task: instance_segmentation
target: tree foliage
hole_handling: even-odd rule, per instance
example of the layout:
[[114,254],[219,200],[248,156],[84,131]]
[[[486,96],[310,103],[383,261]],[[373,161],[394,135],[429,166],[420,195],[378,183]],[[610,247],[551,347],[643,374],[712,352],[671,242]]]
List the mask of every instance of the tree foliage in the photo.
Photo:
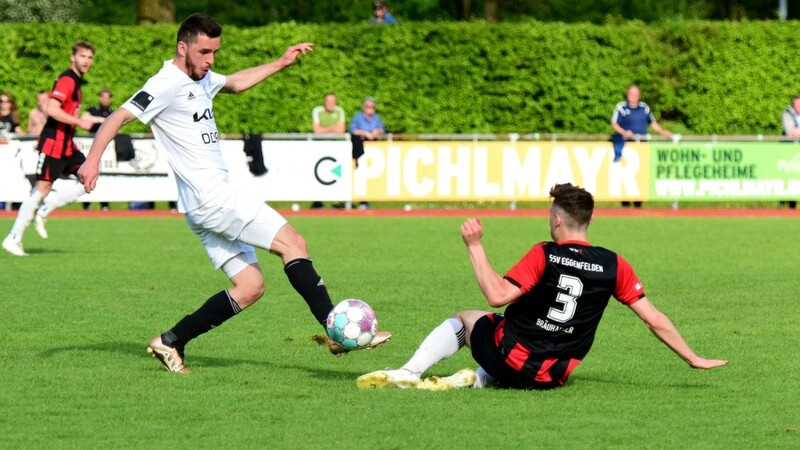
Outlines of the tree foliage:
[[[620,19],[660,22],[679,19],[746,20],[777,18],[777,0],[389,0],[389,9],[402,23],[410,21],[452,21],[495,18],[500,21],[523,21],[533,19],[546,22],[557,21],[572,23],[583,22],[600,23]],[[242,26],[262,26],[266,24],[280,22],[315,23],[364,23],[371,17],[373,0],[281,0],[240,0],[233,2],[217,0],[183,0],[174,2],[178,21],[194,12],[201,12],[211,15],[223,24]],[[139,0],[135,2],[114,2],[102,0],[0,0],[0,18],[7,22],[58,22],[73,21],[108,24],[135,24],[137,17],[137,3],[155,0]],[[800,18],[800,2],[789,2],[789,18]],[[31,11],[23,18],[12,11]],[[45,14],[32,13],[38,9],[49,12]]]
[[[377,97],[379,111],[390,131],[409,133],[503,133],[507,132],[608,133],[611,111],[630,83],[638,83],[658,118],[676,132],[706,134],[779,133],[780,113],[799,89],[792,65],[800,23],[754,22],[733,23],[678,21],[656,25],[625,21],[601,25],[528,22],[491,24],[477,21],[468,23],[421,22],[400,26],[275,24],[263,27],[225,27],[215,69],[224,74],[276,59],[292,43],[307,41],[316,43],[315,51],[284,72],[239,96],[218,95],[215,116],[221,132],[309,132],[311,107],[319,105],[325,92],[336,92],[350,119],[366,95]],[[55,77],[68,66],[70,46],[76,39],[89,39],[98,49],[85,91],[86,106],[91,105],[100,86],[112,86],[117,105],[129,97],[174,54],[175,25],[126,26],[2,24],[0,47],[0,87],[15,94],[25,112],[34,106],[35,91],[50,88]],[[127,128],[132,131],[146,130],[138,123]]]

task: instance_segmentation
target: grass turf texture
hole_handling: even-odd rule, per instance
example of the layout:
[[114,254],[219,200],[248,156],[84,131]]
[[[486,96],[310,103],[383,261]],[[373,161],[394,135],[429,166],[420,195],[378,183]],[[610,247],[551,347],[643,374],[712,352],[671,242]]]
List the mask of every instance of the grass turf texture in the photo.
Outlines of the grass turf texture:
[[[180,218],[86,219],[56,217],[48,223],[51,239],[44,242],[30,229],[26,238],[27,259],[0,254],[0,282],[4,288],[0,333],[2,362],[0,369],[0,447],[131,448],[245,448],[533,448],[784,448],[800,446],[800,387],[796,370],[798,269],[800,265],[797,218],[596,218],[589,232],[594,243],[619,251],[634,265],[651,300],[675,322],[693,348],[702,356],[730,359],[729,366],[710,372],[693,371],[661,344],[630,311],[612,300],[592,351],[564,389],[547,392],[526,392],[491,389],[439,392],[392,390],[359,391],[355,386],[356,377],[372,370],[400,366],[432,328],[458,308],[485,308],[459,235],[460,218],[292,218],[292,223],[306,236],[314,262],[335,300],[360,297],[376,308],[381,328],[395,332],[394,340],[385,347],[336,359],[310,340],[319,331],[303,301],[291,290],[277,258],[260,253],[268,294],[248,311],[188,345],[186,362],[193,372],[186,376],[168,373],[145,353],[147,340],[199,306],[210,295],[229,285],[223,274],[213,271],[200,244]],[[549,239],[546,218],[486,218],[484,242],[493,265],[502,274],[536,241]],[[474,364],[466,350],[433,368],[429,374],[445,375]],[[1,219],[0,229],[10,229],[12,219]]]

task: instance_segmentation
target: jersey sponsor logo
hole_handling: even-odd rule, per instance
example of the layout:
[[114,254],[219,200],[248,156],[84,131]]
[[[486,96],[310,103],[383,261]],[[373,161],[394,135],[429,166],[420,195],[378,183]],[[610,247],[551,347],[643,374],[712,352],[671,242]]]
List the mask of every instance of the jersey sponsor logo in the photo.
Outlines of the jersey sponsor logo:
[[150,104],[153,101],[154,97],[145,91],[141,91],[135,95],[130,101],[131,104],[136,107],[141,111],[145,111],[145,110]]
[[315,163],[314,175],[316,179],[320,184],[328,186],[337,182],[342,175],[342,166],[334,157],[326,156],[318,160],[316,164]]
[[573,267],[580,270],[595,272],[604,272],[604,267],[599,264],[590,263],[583,261],[577,261],[570,258],[553,255],[548,255],[550,262],[556,264],[569,267]]
[[201,115],[198,115],[197,111],[193,114],[193,118],[194,122],[199,122],[202,120],[210,120],[214,118],[214,116],[213,111],[209,108],[208,108],[203,111]]
[[195,98],[196,98],[194,94],[190,91],[187,98],[187,101],[192,100]]

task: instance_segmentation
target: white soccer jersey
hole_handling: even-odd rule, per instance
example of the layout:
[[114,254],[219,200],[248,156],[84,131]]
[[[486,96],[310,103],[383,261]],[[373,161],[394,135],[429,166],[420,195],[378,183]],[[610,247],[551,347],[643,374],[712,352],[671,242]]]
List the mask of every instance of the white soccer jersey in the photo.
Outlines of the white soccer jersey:
[[159,149],[166,152],[168,161],[176,176],[179,200],[179,210],[183,212],[192,211],[228,190],[228,173],[222,158],[217,127],[214,118],[212,98],[224,87],[226,76],[209,71],[203,79],[194,81],[170,61],[165,61],[163,68],[146,82],[143,88],[122,105],[142,122],[150,125]]

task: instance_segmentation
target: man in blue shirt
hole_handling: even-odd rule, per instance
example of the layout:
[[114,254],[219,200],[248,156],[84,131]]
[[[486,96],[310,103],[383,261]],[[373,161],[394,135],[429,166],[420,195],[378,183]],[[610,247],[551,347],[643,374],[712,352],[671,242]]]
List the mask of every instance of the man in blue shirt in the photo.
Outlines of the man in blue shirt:
[[396,25],[396,21],[392,14],[388,12],[385,2],[380,0],[374,2],[374,14],[370,21],[371,24],[380,25],[384,24],[389,25]]
[[[364,141],[374,141],[385,133],[385,129],[380,117],[376,112],[376,100],[372,97],[366,97],[362,104],[362,111],[356,114],[352,120],[349,129],[352,145],[352,155],[354,167],[358,168],[358,160],[364,153]],[[362,209],[369,209],[368,203],[363,202],[358,206]]]
[[671,137],[672,133],[668,130],[662,129],[655,119],[648,105],[640,101],[641,94],[640,89],[637,85],[632,85],[627,89],[626,101],[620,102],[615,106],[611,121],[611,126],[615,132],[612,136],[612,140],[614,144],[615,155],[614,162],[618,162],[621,158],[622,154],[622,149],[625,139],[632,139],[637,135],[647,135],[649,125],[661,135],[667,137]]
[[[633,139],[636,135],[643,136],[648,134],[648,125],[661,135],[669,138],[673,135],[669,130],[662,129],[655,119],[648,105],[640,101],[641,93],[639,88],[636,84],[629,86],[626,96],[626,101],[620,102],[616,105],[611,118],[611,127],[615,132],[611,138],[615,154],[613,162],[618,163],[622,157],[622,150],[626,139]],[[641,201],[634,201],[634,207],[641,207]],[[630,202],[622,201],[622,207],[630,206]]]

